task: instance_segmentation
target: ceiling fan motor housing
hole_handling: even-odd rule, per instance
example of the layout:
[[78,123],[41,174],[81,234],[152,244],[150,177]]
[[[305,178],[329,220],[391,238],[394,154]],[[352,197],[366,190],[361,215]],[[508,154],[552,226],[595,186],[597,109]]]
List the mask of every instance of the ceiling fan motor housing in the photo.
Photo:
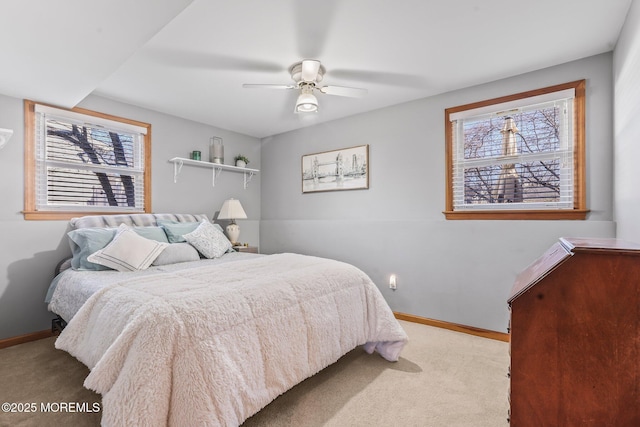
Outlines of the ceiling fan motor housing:
[[[292,65],[289,69],[290,74],[292,79],[298,84],[303,83],[302,76],[302,72],[303,62],[299,62]],[[306,82],[312,82],[317,83],[321,82],[325,73],[325,69],[323,65],[319,65],[318,71],[316,77],[312,80]]]

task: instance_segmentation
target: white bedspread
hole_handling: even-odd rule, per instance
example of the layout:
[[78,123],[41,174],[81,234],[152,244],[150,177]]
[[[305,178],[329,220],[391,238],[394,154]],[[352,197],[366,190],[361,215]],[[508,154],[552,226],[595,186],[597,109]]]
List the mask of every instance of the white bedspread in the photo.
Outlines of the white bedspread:
[[222,258],[210,259],[202,259],[198,261],[184,262],[160,266],[153,266],[148,269],[134,272],[122,273],[114,270],[98,271],[77,271],[69,269],[55,277],[48,291],[45,301],[48,305],[48,309],[52,312],[59,315],[69,323],[72,318],[92,295],[103,288],[121,282],[123,277],[132,278],[165,273],[173,273],[180,274],[180,270],[188,270],[207,265],[217,265],[265,256],[260,254],[236,252],[225,254]]
[[396,361],[407,337],[377,288],[365,274],[351,265],[326,259],[292,254],[279,254],[219,265],[207,265],[183,271],[141,275],[105,287],[91,296],[69,323],[56,342],[56,347],[70,353],[91,369],[84,386],[103,395],[103,426],[237,426],[285,391],[334,362],[360,344],[369,352],[376,349],[388,360]]

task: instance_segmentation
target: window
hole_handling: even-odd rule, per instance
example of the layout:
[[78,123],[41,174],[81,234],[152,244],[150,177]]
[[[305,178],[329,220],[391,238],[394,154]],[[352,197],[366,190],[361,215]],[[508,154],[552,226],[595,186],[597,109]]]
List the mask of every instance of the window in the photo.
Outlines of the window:
[[447,219],[586,219],[584,164],[584,104],[585,80],[569,83],[472,104],[445,109],[447,174],[446,203],[445,215]]
[[76,108],[69,110],[36,103],[25,99],[25,219],[68,219],[74,216],[96,214],[150,212],[150,124],[143,123]]

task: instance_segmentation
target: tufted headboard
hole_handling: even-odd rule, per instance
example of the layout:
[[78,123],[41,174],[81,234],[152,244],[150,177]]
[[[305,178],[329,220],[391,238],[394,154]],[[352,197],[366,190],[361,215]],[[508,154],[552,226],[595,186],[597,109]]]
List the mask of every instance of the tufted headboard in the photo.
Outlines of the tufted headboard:
[[171,220],[182,222],[189,222],[210,221],[206,214],[171,214],[163,213],[161,214],[129,214],[107,215],[90,215],[81,217],[73,218],[69,222],[72,229],[86,228],[91,227],[117,227],[122,223],[132,226],[157,226],[156,219]]

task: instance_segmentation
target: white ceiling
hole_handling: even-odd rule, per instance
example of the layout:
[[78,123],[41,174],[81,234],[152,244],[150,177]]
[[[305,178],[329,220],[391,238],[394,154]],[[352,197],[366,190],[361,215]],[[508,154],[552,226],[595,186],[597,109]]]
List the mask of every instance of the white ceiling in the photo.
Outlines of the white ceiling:
[[[535,70],[613,50],[632,0],[252,0],[116,0],[104,1],[68,0],[9,0],[1,3],[0,50],[3,65],[0,77],[0,93],[72,108],[90,93],[261,138],[306,126]],[[322,84],[368,88],[366,98],[350,98],[318,94],[319,113],[293,114],[296,90],[243,89],[242,83],[292,84],[287,68],[305,58],[320,60],[327,70]]]

